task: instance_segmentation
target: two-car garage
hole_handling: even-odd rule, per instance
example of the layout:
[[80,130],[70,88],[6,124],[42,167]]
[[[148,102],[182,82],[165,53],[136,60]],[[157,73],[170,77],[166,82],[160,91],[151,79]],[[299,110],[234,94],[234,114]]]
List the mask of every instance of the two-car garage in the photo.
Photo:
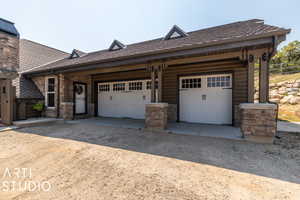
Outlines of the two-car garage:
[[[179,120],[185,122],[199,123],[216,124],[232,124],[232,74],[212,74],[209,75],[183,76],[179,77],[179,90],[178,94],[179,108]],[[151,102],[151,80],[147,79],[142,80],[116,81],[98,83],[98,116],[105,117],[144,119],[145,117],[145,105]]]

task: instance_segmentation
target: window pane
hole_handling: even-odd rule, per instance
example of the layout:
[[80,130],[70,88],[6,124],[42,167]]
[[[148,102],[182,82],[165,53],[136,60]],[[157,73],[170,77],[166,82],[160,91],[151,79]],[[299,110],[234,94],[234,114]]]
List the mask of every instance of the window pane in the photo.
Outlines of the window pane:
[[55,79],[53,78],[49,78],[48,81],[48,92],[53,92],[55,89]]
[[47,103],[49,104],[46,106],[50,107],[54,107],[55,106],[54,101],[55,103],[55,94],[53,93],[48,93],[47,99],[48,98],[47,100],[49,101]]

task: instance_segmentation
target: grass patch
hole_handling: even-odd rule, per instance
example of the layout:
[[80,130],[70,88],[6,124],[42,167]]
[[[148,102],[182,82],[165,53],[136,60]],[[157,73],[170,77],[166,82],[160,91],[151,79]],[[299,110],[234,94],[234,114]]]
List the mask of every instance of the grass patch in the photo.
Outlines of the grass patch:
[[290,105],[286,104],[288,105],[280,105],[279,108],[278,118],[281,120],[296,122],[300,122],[300,117],[296,116],[295,113],[296,110],[300,110],[300,105]]
[[295,73],[293,74],[270,74],[270,83],[277,83],[285,81],[293,81],[299,79],[300,79],[300,73]]

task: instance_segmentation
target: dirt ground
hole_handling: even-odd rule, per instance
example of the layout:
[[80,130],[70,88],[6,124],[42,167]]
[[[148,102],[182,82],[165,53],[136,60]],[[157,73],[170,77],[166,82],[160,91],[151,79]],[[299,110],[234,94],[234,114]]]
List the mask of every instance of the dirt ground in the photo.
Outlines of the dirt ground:
[[[143,199],[178,199],[182,200],[189,199],[241,199],[246,200],[257,199],[300,199],[300,149],[294,149],[288,150],[276,145],[257,144],[243,141],[210,138],[145,132],[139,130],[104,127],[91,124],[63,124],[36,128],[26,128],[0,133],[0,199],[33,200],[61,199],[68,200],[124,199],[128,200]],[[30,183],[42,185],[47,182],[51,187],[42,187],[33,191],[23,190],[25,183]],[[17,173],[19,168],[30,169],[31,173]]]

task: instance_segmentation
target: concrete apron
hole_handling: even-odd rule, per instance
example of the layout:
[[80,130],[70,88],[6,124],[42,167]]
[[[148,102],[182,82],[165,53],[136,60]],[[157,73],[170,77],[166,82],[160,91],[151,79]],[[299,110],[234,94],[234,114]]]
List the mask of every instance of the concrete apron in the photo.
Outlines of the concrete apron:
[[[232,126],[220,125],[201,124],[195,123],[183,123],[169,122],[166,130],[162,131],[157,131],[160,132],[177,134],[186,135],[200,136],[211,137],[222,138],[242,140],[242,134],[240,129]],[[135,129],[144,130],[145,126],[145,120],[141,120],[125,118],[111,118],[95,117],[97,118],[84,119],[69,121],[67,123],[75,124],[82,123],[90,123],[95,124],[101,126],[105,126],[119,128],[130,128]]]

